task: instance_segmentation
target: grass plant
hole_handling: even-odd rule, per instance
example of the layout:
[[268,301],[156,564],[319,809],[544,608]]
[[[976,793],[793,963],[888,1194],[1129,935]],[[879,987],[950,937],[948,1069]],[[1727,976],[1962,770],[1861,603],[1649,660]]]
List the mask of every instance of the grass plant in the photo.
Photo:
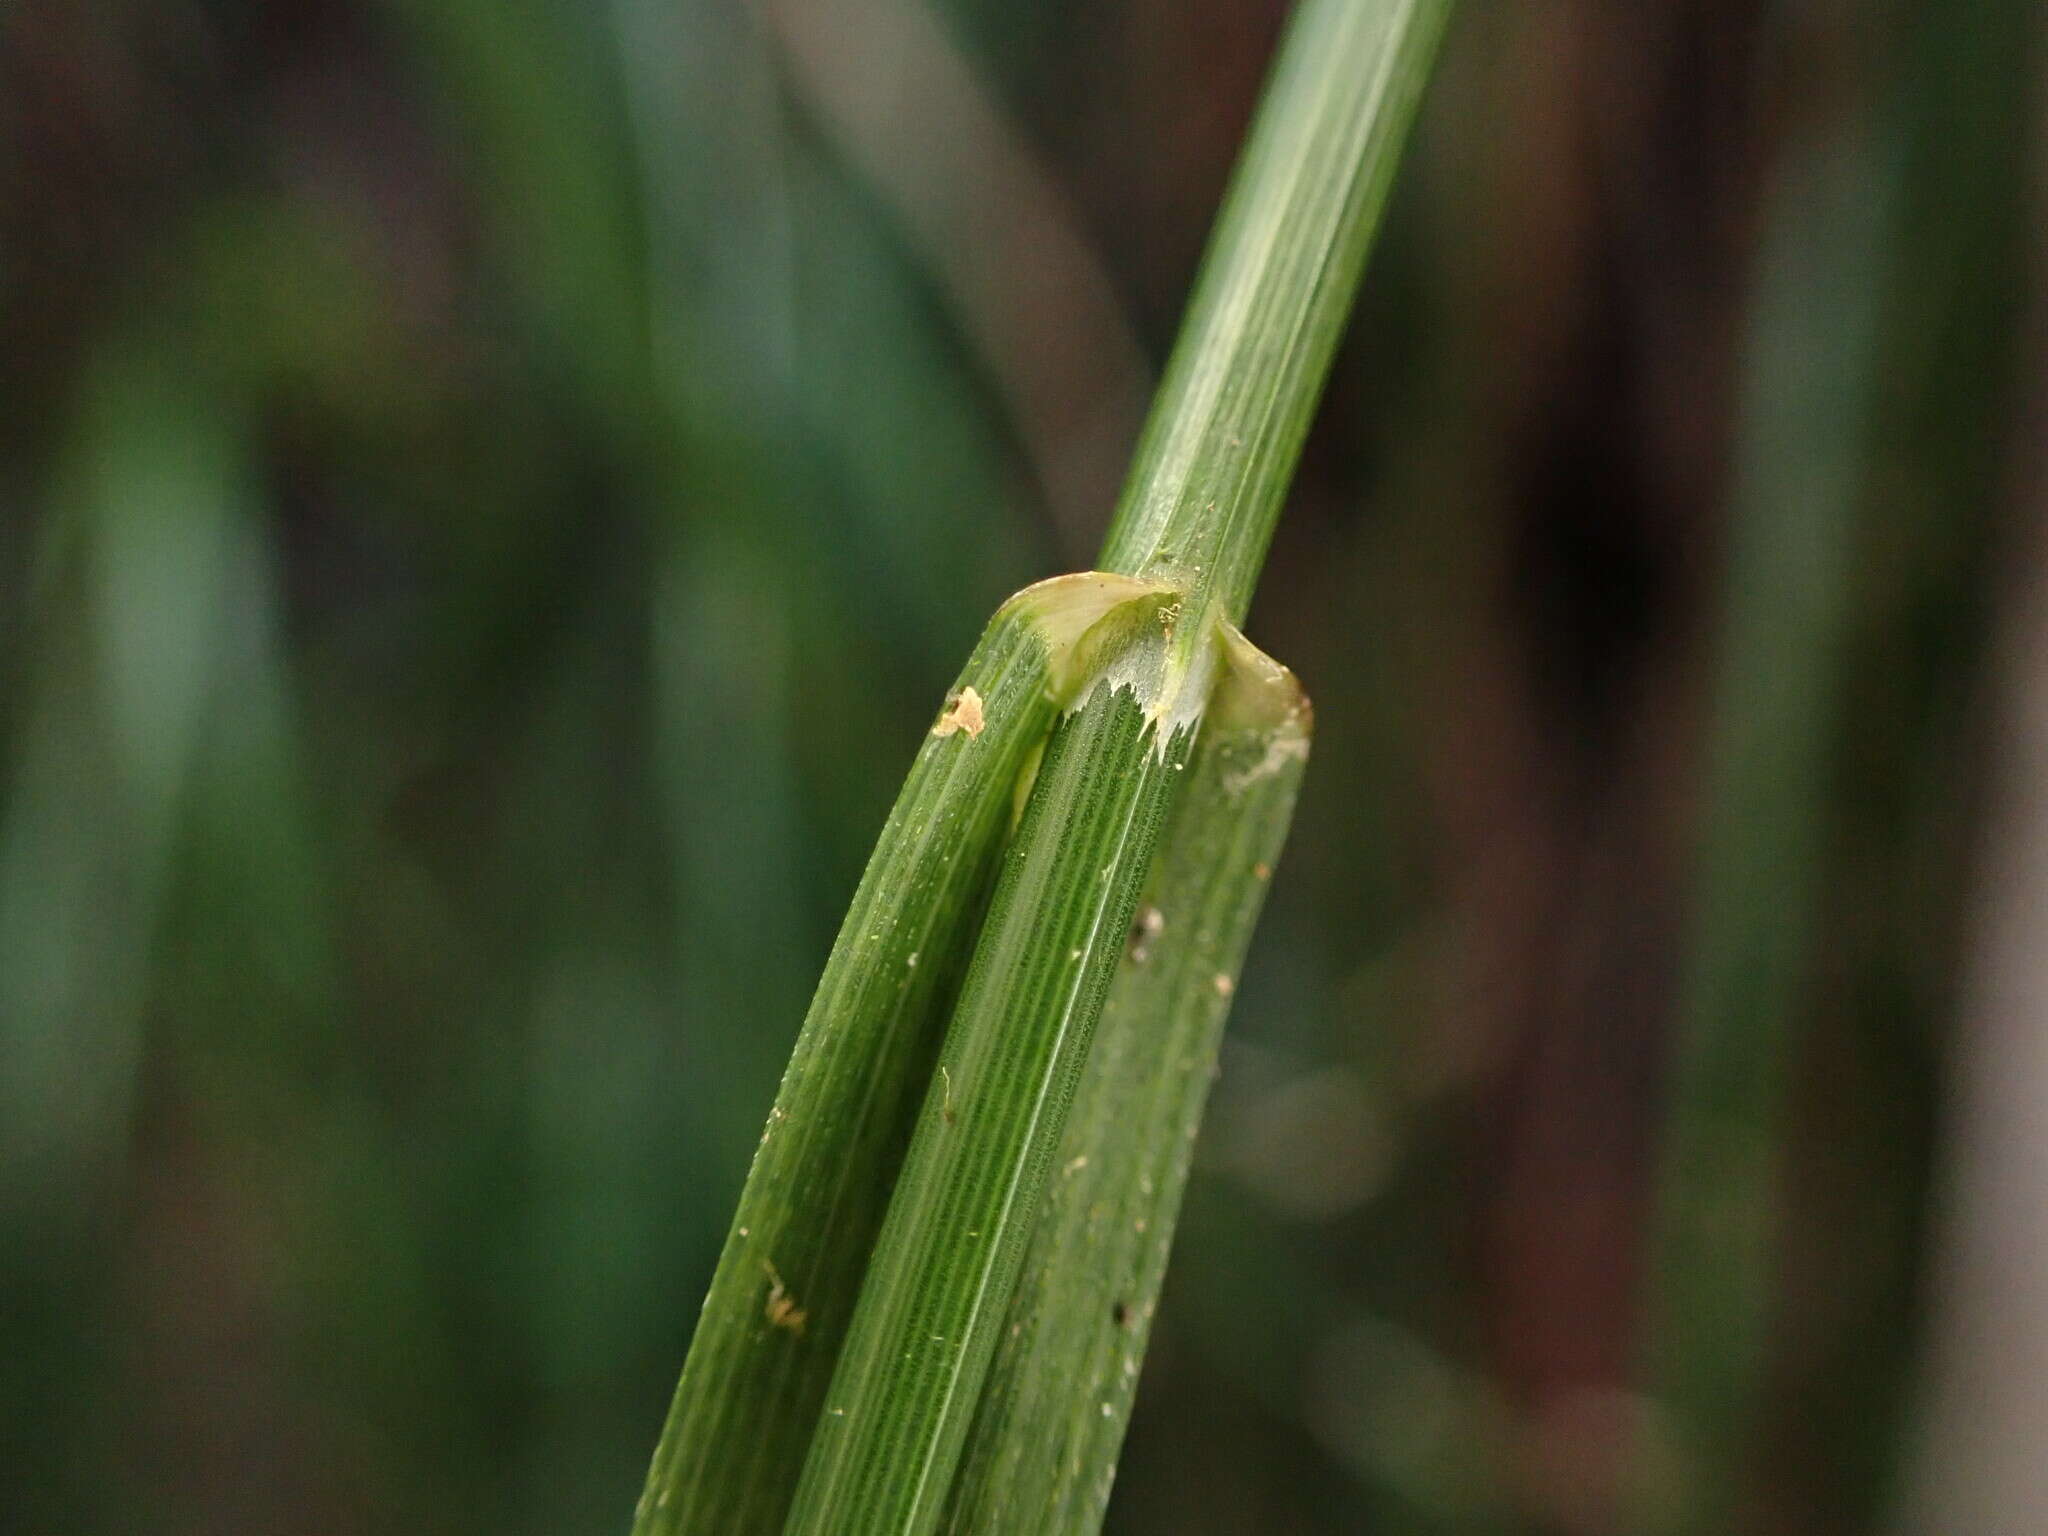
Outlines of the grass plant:
[[[1242,623],[1445,18],[1444,0],[1306,0],[1285,39],[1102,554],[1102,569],[1040,583],[1001,609],[936,716],[834,946],[741,1198],[639,1509],[636,1532],[927,1532],[939,1527],[1089,1530],[1100,1519],[1228,1000],[1306,757],[1309,713],[1291,677],[1243,639]],[[1090,1050],[1111,997],[1112,1035],[1092,1066]],[[1053,1444],[1063,1447],[1050,1482],[1032,1468]],[[1093,1219],[1113,1206],[1125,1228]]]

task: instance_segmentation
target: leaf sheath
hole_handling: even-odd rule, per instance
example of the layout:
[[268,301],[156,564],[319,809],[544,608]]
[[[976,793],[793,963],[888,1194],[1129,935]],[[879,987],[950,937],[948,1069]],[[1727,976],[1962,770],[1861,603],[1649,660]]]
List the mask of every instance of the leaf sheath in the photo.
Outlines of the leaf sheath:
[[895,1193],[787,1528],[791,1536],[859,1536],[870,1532],[915,1533],[934,1529],[1018,1272],[1031,1221],[1124,939],[1173,780],[1183,769],[1191,732],[1183,729],[1162,742],[1136,690],[1103,682],[1054,732],[1004,870]]
[[[1307,753],[1309,712],[1290,675],[1266,662],[1268,677],[1229,676],[1219,688],[1156,853],[1132,943],[1117,971],[965,1451],[942,1529],[956,1536],[1085,1536],[1099,1529],[1107,1503],[1235,984],[1288,829]],[[1232,708],[1249,691],[1253,709]]]
[[980,728],[927,735],[862,879],[801,1030],[720,1258],[636,1515],[635,1536],[711,1531],[772,1536],[781,1528],[898,1164],[1009,819],[1019,772],[1052,726],[1064,662],[1102,617],[1145,589],[1137,583],[1092,574],[1055,579],[1027,589],[999,610],[961,673],[948,704],[975,690]]

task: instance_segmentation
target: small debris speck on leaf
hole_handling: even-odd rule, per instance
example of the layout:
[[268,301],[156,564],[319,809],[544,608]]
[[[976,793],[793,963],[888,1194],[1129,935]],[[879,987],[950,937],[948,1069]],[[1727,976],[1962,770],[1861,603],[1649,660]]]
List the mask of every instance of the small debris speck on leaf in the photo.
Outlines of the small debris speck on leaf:
[[933,728],[932,735],[942,738],[964,731],[970,738],[979,736],[985,725],[984,701],[972,686],[962,689],[958,695],[948,701],[948,705]]
[[772,1264],[764,1260],[764,1267],[771,1281],[763,1313],[770,1325],[798,1336],[803,1334],[807,1320],[807,1311],[796,1304],[788,1292],[781,1277]]

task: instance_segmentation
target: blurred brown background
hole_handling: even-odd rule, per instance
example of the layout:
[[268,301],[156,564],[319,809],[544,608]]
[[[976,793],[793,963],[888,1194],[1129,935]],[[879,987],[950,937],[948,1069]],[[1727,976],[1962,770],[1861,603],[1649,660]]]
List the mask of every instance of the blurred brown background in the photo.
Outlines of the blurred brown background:
[[[623,1531],[751,1145],[837,918],[927,717],[986,614],[1014,587],[1090,561],[1285,10],[1271,0],[511,0],[17,0],[0,17],[0,1527],[25,1532]],[[1110,1524],[1116,1532],[1620,1532],[1624,1485],[1682,1500],[1729,1457],[1743,1532],[2031,1532],[2048,1520],[2048,1124],[2043,699],[2039,7],[2033,0],[1466,0],[1459,10],[1249,627],[1316,695],[1320,735],[1293,843],[1244,983]],[[1665,1392],[1696,1362],[1751,1352],[1760,1389],[1689,1424]]]

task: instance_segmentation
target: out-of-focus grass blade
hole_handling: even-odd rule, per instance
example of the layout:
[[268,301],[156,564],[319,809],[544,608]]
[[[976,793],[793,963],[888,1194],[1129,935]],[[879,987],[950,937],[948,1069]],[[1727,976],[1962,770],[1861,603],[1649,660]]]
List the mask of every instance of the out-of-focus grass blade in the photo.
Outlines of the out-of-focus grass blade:
[[52,537],[69,543],[51,563],[53,594],[75,592],[77,614],[55,602],[46,618],[44,669],[19,739],[0,836],[0,1139],[10,1168],[25,1172],[23,1194],[68,1189],[73,1175],[120,1144],[139,1051],[148,965],[187,783],[216,672],[232,518],[248,487],[237,425],[204,370],[156,339],[125,338],[109,346],[87,374],[74,444],[63,467]]
[[1164,834],[1072,1108],[1023,1271],[966,1445],[943,1528],[960,1536],[1091,1534],[1102,1522],[1237,977],[1289,827],[1309,744],[1311,716],[1293,676],[1236,637]]
[[187,805],[224,674],[222,632],[232,604],[233,526],[249,502],[250,476],[237,404],[209,363],[147,324],[100,342],[85,369],[43,527],[43,587],[18,630],[32,658],[0,789],[0,1222],[0,1314],[19,1322],[0,1366],[0,1441],[26,1446],[51,1425],[76,1426],[80,1436],[62,1467],[11,1456],[4,1502],[28,1525],[80,1523],[123,1507],[124,1434],[97,1409],[121,1392],[117,1348],[120,1283],[109,1200],[132,1188],[124,1173],[150,1032],[155,967],[167,940]]
[[1738,1529],[1770,1322],[1781,1105],[1808,973],[1826,815],[1826,768],[1835,731],[1854,519],[1864,466],[1891,166],[1871,138],[1854,134],[1811,146],[1788,167],[1777,190],[1749,343],[1717,707],[1691,952],[1681,997],[1651,1252],[1648,1361],[1677,1438],[1679,1485],[1635,1490],[1651,1529],[1707,1533]]
[[1087,573],[1041,583],[1012,598],[991,622],[921,749],[854,898],[803,1027],[743,1192],[641,1501],[636,1533],[780,1531],[909,1130],[1015,799],[1017,781],[1091,648],[1089,634],[1127,605],[1156,612],[1158,588],[1127,578]]
[[544,363],[569,373],[602,438],[638,440],[648,429],[649,362],[642,319],[644,294],[625,121],[612,102],[605,32],[590,24],[595,8],[524,6],[483,9],[452,0],[386,0],[395,37],[414,50],[444,90],[458,144],[475,156],[475,174],[501,257],[547,351]]
[[1178,605],[1131,605],[1139,627],[1099,648],[1086,701],[1054,731],[1013,842],[881,1233],[787,1526],[790,1536],[929,1531],[937,1522],[1013,1288],[1026,1241],[1174,783],[1182,775],[1213,659],[1213,644],[1198,647],[1194,669],[1184,671],[1172,626]]

